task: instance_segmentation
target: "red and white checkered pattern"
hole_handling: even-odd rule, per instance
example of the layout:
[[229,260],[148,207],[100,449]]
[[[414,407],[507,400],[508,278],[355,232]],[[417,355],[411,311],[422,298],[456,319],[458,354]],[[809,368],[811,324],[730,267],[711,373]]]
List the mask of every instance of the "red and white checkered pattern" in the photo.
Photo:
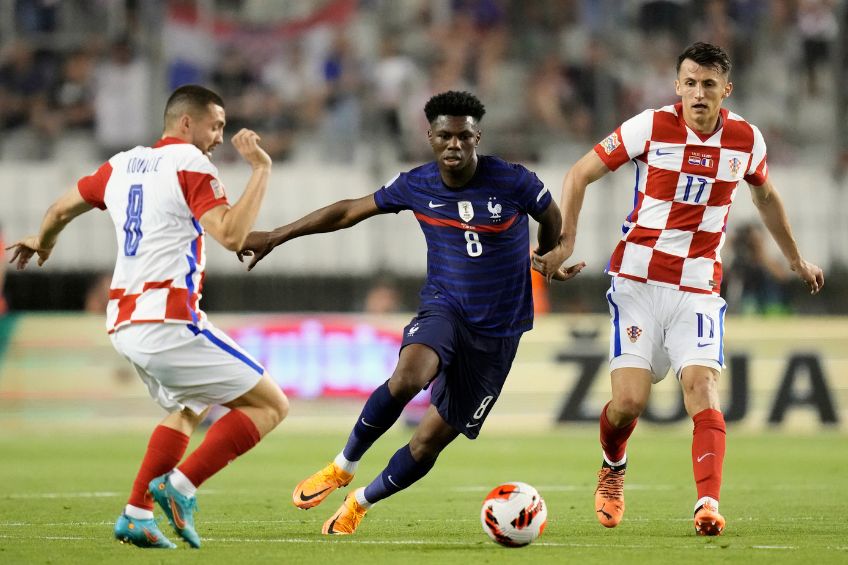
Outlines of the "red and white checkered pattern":
[[683,120],[681,103],[656,110],[647,110],[623,123],[616,131],[593,148],[611,171],[630,160],[636,165],[635,206],[622,227],[623,235],[611,258],[607,273],[643,282],[698,293],[718,294],[722,273],[720,250],[724,242],[727,217],[741,178],[755,186],[763,185],[767,178],[766,144],[759,130],[734,113],[722,108],[720,128],[712,134],[702,135],[691,130]]
[[[205,264],[204,233],[197,219],[214,207],[227,204],[227,199],[216,168],[196,146],[174,138],[163,138],[153,147],[138,147],[115,155],[92,174],[79,180],[77,186],[82,197],[93,206],[108,210],[114,223],[118,244],[118,250],[107,309],[107,328],[110,333],[129,323],[202,323],[206,316],[199,307]],[[141,204],[136,203],[136,221],[127,223],[131,205],[130,187],[141,185]],[[126,254],[128,230],[134,230],[141,235],[133,255]]]

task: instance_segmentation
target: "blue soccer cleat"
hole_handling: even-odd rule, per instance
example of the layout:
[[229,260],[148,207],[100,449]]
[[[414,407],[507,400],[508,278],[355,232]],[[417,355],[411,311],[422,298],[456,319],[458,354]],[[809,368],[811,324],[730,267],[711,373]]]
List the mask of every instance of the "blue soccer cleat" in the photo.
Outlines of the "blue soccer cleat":
[[154,519],[138,519],[122,514],[117,520],[115,524],[114,531],[114,537],[122,543],[129,543],[144,548],[162,548],[173,549],[177,546],[169,540],[160,530]]
[[149,484],[149,490],[154,499],[165,513],[169,521],[179,535],[193,548],[199,548],[201,544],[200,538],[195,529],[193,515],[197,510],[196,497],[188,497],[178,492],[168,481],[169,473],[152,480]]

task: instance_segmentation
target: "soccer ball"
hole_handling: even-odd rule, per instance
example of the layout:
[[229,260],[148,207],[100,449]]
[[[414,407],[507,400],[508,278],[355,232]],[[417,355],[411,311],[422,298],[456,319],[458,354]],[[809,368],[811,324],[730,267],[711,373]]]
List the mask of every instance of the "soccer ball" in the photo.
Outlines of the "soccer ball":
[[542,534],[546,525],[547,517],[547,508],[545,502],[534,487],[522,482],[511,482],[499,485],[486,496],[481,511],[481,521],[484,530],[492,540],[501,545],[509,547],[520,547],[528,545]]

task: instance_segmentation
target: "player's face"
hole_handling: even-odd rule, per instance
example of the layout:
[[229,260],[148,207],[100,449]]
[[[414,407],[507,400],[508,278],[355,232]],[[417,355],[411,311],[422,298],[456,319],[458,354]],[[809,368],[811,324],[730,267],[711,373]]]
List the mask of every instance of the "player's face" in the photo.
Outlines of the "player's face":
[[696,124],[702,128],[715,128],[722,102],[732,92],[732,83],[728,81],[728,76],[720,72],[717,68],[709,66],[702,66],[689,59],[685,59],[681,64],[677,79],[675,83],[676,92],[682,99],[684,118],[690,125]]
[[219,145],[223,142],[223,132],[225,124],[225,112],[223,108],[215,104],[210,103],[207,108],[207,112],[192,120],[191,127],[192,144],[208,155]]
[[432,124],[428,134],[428,138],[440,169],[455,172],[463,170],[474,165],[476,158],[476,148],[482,135],[474,119],[470,116],[449,116],[443,115],[437,117]]

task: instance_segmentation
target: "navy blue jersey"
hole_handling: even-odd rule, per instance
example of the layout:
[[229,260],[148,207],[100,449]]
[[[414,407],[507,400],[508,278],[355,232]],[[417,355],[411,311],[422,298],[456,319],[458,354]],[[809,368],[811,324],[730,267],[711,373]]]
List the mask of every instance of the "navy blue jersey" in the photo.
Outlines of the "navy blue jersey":
[[551,202],[551,196],[536,175],[520,165],[509,163],[495,157],[480,155],[474,177],[462,188],[450,188],[443,183],[437,164],[432,162],[399,175],[374,194],[376,205],[384,212],[413,211],[425,236],[428,248],[427,277],[421,292],[421,312],[432,310],[449,310],[464,319],[471,329],[484,335],[497,336],[517,335],[532,328],[533,312],[530,275],[528,215],[538,218]]

